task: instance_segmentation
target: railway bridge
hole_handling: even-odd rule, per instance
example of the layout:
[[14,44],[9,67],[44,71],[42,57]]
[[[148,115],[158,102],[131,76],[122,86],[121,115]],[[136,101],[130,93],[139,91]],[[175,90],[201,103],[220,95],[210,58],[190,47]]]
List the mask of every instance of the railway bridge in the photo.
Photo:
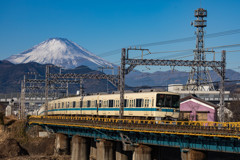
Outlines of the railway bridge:
[[156,150],[156,147],[172,147],[179,148],[181,152],[181,160],[199,160],[207,158],[204,152],[209,151],[232,153],[236,155],[240,153],[240,122],[210,122],[188,121],[137,120],[131,119],[104,118],[92,117],[64,116],[31,116],[28,120],[28,125],[39,125],[46,129],[49,132],[56,133],[56,138],[55,149],[57,154],[65,154],[69,153],[71,147],[71,156],[73,160],[77,159],[86,160],[84,159],[97,160],[126,160],[130,159],[137,160],[150,160],[152,159],[161,160],[160,151]]

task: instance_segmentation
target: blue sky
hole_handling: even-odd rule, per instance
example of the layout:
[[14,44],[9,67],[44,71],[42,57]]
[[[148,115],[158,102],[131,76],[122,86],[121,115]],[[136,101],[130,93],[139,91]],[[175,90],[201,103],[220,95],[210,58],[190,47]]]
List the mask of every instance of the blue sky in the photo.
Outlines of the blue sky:
[[[194,10],[200,7],[200,0],[120,0],[105,1],[91,0],[4,0],[0,0],[0,59],[5,59],[11,55],[20,53],[43,41],[53,37],[63,37],[75,42],[83,47],[109,61],[119,63],[120,53],[111,52],[106,56],[106,52],[137,44],[143,44],[153,42],[158,42],[194,36],[195,28],[190,25],[190,22],[194,20]],[[240,0],[201,0],[201,7],[208,10],[206,34],[216,33],[229,30],[240,29],[240,8]],[[205,46],[208,47],[240,43],[238,34],[231,35],[213,38],[206,38]],[[159,46],[149,47],[151,52],[157,52],[175,50],[193,49],[195,45],[195,41],[194,41]],[[232,52],[227,55],[227,68],[237,69],[240,65],[239,61],[240,57],[239,52]],[[156,54],[151,58],[162,57],[167,57],[172,54]],[[237,50],[240,48],[228,48],[225,50]],[[217,52],[221,52],[220,48]]]

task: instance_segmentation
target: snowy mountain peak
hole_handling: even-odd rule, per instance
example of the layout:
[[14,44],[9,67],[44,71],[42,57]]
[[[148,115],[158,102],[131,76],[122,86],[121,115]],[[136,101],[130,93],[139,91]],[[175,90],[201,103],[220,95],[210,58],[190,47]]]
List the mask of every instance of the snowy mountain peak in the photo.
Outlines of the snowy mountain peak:
[[36,62],[42,64],[52,64],[66,68],[74,68],[83,65],[88,66],[88,67],[93,69],[97,69],[97,67],[104,66],[112,67],[114,65],[95,55],[77,44],[65,38],[51,38],[19,54],[10,56],[10,57],[5,60],[7,60],[13,63],[17,64],[21,63]]

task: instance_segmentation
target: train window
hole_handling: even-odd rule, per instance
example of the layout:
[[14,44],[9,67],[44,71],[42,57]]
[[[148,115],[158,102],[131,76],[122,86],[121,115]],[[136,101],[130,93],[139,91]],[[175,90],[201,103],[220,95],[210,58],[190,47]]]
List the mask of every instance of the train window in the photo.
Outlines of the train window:
[[124,101],[124,107],[127,107],[128,103],[127,105],[128,100],[126,98]]
[[58,103],[58,108],[60,108],[60,103]]
[[145,99],[145,107],[149,107],[149,99]]
[[64,102],[62,102],[62,108],[64,108]]
[[87,107],[89,108],[91,105],[91,101],[89,101],[91,100],[87,101]]
[[83,105],[83,101],[80,101],[80,107],[81,109]]
[[76,107],[76,103],[77,102],[73,101],[73,106],[71,107],[75,108]]
[[119,100],[116,100],[116,107],[119,107]]
[[109,100],[108,107],[113,107],[113,100]]
[[143,101],[143,99],[136,99],[136,107],[142,107]]
[[132,100],[129,100],[129,106],[127,107],[131,107],[132,105]]
[[55,110],[56,108],[56,102],[55,104]]
[[165,107],[171,107],[172,96],[170,95],[166,95],[165,98]]
[[67,103],[67,108],[69,108],[70,107],[70,103],[68,101]]
[[179,102],[180,96],[176,95],[173,95],[172,98],[172,107],[177,108],[179,108],[180,104],[180,100]]
[[102,107],[102,100],[99,100],[99,107]]
[[161,94],[157,94],[157,98],[156,105],[158,107],[164,107],[165,95]]

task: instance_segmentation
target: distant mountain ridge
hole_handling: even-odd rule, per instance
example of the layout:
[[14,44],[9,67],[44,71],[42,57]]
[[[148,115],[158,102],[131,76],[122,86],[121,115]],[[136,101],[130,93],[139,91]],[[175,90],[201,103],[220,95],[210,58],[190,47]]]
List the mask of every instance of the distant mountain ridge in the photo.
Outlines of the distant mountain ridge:
[[89,51],[74,42],[71,41],[65,38],[51,38],[19,54],[10,56],[5,60],[7,60],[15,64],[34,62],[36,62],[42,64],[54,64],[54,65],[68,69],[72,69],[82,65],[88,66],[90,68],[95,70],[99,67],[111,67],[115,66],[111,63],[95,55]]
[[[14,64],[5,60],[0,61],[0,93],[5,93],[20,92],[21,82],[23,75],[29,72],[35,72],[43,76],[45,75],[45,69],[46,65],[44,65],[34,62],[23,64]],[[126,76],[126,85],[126,89],[130,89],[127,86],[130,86],[131,89],[138,88],[142,88],[136,86],[145,86],[145,88],[157,86],[165,86],[165,87],[169,84],[186,84],[188,76],[188,72],[182,72],[178,71],[174,72],[168,71],[160,71],[152,73],[132,72],[132,74]],[[89,93],[104,92],[116,90],[117,89],[105,80],[93,80],[89,79],[84,81],[84,87],[86,92]],[[86,66],[80,66],[73,69],[64,70],[63,74],[64,73],[75,73],[82,74],[86,73],[95,74],[103,74],[103,73],[89,68]],[[240,73],[236,72],[232,70],[228,69],[226,72],[226,76],[228,80],[235,80],[240,79]],[[213,81],[219,81],[219,77],[214,71],[210,71]],[[226,83],[227,89],[234,90],[237,86],[233,84],[231,86]],[[59,72],[59,68],[53,67],[50,71],[57,73]]]
[[[26,73],[30,72],[34,72],[42,76],[39,78],[43,79],[45,75],[45,71],[46,65],[44,65],[34,62],[19,64],[14,64],[4,60],[5,61],[0,61],[0,69],[1,67],[0,74],[0,93],[11,93],[20,92],[21,86],[21,80],[23,80],[23,76],[28,74]],[[110,83],[107,84],[106,80],[99,80],[87,79],[89,80],[84,80],[84,86],[85,90],[87,93],[98,92],[107,92],[107,88],[110,92],[116,88]],[[74,73],[83,74],[87,73],[94,74],[103,74],[103,73],[91,69],[86,66],[80,66],[74,69],[70,69],[62,71],[62,73]],[[51,73],[59,73],[59,69],[58,67],[55,67],[51,68]],[[71,92],[73,93],[77,93],[75,91],[78,89],[79,85],[76,86],[71,90],[75,92]]]
[[[126,84],[129,84],[127,85],[135,87],[138,86],[168,86],[168,84],[186,84],[187,80],[188,80],[189,72],[177,71],[171,72],[173,71],[157,71],[152,73],[144,72],[131,72],[131,74],[127,75],[126,78]],[[226,72],[225,77],[226,75],[226,80],[240,80],[240,73],[230,69],[227,69]],[[218,74],[212,70],[210,70],[210,74],[213,82],[217,82],[220,81],[220,78]]]

